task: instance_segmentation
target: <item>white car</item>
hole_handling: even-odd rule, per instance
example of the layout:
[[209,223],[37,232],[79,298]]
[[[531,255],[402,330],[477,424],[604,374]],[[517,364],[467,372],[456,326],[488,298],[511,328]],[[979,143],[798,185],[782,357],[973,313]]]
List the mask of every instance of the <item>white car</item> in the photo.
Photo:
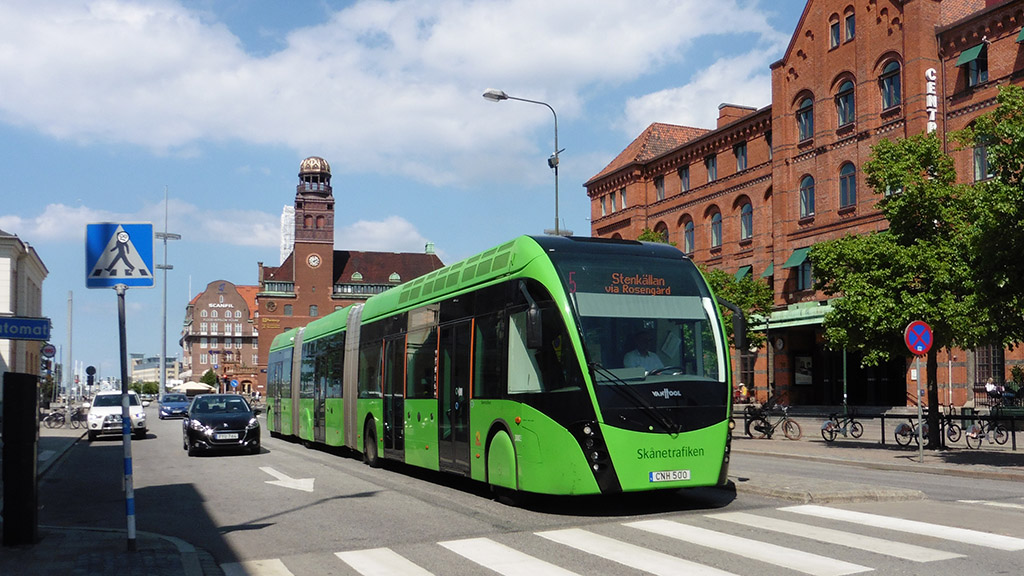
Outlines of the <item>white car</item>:
[[[100,392],[94,397],[88,412],[87,421],[88,437],[90,441],[95,440],[101,434],[122,434],[122,392]],[[145,438],[147,431],[145,410],[138,395],[133,391],[129,391],[129,412],[131,423],[131,429],[136,439]]]

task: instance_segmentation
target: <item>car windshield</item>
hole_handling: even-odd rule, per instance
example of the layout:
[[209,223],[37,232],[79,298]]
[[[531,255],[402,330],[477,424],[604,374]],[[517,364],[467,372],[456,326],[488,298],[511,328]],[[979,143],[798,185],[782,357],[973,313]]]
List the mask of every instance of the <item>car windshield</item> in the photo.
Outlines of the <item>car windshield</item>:
[[239,397],[200,397],[195,400],[191,411],[199,414],[230,413],[246,413],[250,412],[250,408],[243,398]]
[[[117,394],[105,394],[96,396],[93,401],[92,406],[102,407],[121,406],[121,395]],[[134,394],[129,394],[130,405],[135,406],[140,405],[140,399]]]
[[162,402],[187,402],[187,398],[185,394],[168,394],[163,397]]

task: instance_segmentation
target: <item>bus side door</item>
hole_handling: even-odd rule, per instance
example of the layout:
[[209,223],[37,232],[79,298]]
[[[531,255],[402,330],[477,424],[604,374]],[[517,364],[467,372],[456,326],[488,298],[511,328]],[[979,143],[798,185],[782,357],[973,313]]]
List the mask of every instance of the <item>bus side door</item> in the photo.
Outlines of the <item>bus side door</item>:
[[405,389],[405,335],[385,339],[383,387],[383,408],[382,412],[383,424],[383,445],[385,458],[402,461],[404,456],[405,409],[404,405]]
[[444,470],[468,476],[470,474],[469,409],[468,400],[470,396],[471,374],[471,348],[472,322],[466,321],[440,327],[438,367],[438,394],[439,410],[438,437],[439,467]]

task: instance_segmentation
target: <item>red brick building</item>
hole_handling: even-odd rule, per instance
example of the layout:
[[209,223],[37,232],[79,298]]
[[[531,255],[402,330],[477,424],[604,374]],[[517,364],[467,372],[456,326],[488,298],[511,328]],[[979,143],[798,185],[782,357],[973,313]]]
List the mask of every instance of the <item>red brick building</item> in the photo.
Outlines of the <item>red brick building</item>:
[[258,360],[258,332],[255,325],[255,301],[257,286],[237,286],[225,280],[218,280],[208,284],[205,290],[194,297],[187,306],[181,341],[183,352],[183,371],[189,381],[198,381],[210,369],[221,379],[221,391],[250,393],[256,390],[260,366]]
[[[809,0],[783,57],[772,65],[772,103],[759,109],[723,103],[714,130],[654,123],[603,170],[585,184],[590,199],[593,236],[636,238],[644,228],[654,229],[702,264],[742,276],[751,274],[774,287],[775,311],[758,327],[769,332],[769,346],[743,356],[737,381],[752,385],[762,400],[772,387],[795,404],[840,404],[845,388],[851,405],[905,405],[917,402],[914,375],[904,358],[876,368],[861,368],[857,354],[826,350],[820,322],[831,308],[828,299],[812,289],[813,271],[806,252],[816,243],[847,235],[885,229],[888,224],[874,206],[879,196],[868,189],[861,168],[877,142],[935,130],[942,138],[993,108],[999,85],[1024,83],[1024,0],[870,0],[859,4],[845,0]],[[990,346],[980,350],[940,352],[940,401],[959,405],[975,401],[975,389],[989,377],[1002,381],[1024,356]],[[959,151],[947,141],[947,150],[955,156],[960,180],[968,182],[986,177],[985,150]]]
[[258,263],[257,319],[259,336],[258,364],[261,369],[258,387],[261,394],[265,391],[265,369],[271,343],[275,336],[289,329],[305,325],[314,319],[368,298],[372,295],[440,268],[444,266],[429,243],[423,253],[361,252],[334,249],[334,212],[335,208],[329,164],[323,158],[311,157],[301,162],[295,198],[295,232],[292,252],[279,267],[271,267]]

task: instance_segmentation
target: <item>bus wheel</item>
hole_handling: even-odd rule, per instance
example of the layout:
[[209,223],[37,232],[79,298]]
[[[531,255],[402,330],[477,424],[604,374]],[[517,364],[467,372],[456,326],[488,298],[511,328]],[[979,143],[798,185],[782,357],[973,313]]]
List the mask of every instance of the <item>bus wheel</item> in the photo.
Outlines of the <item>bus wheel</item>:
[[368,421],[365,427],[364,434],[363,461],[372,468],[376,468],[380,467],[377,446],[377,441],[375,431],[375,427],[372,421]]

